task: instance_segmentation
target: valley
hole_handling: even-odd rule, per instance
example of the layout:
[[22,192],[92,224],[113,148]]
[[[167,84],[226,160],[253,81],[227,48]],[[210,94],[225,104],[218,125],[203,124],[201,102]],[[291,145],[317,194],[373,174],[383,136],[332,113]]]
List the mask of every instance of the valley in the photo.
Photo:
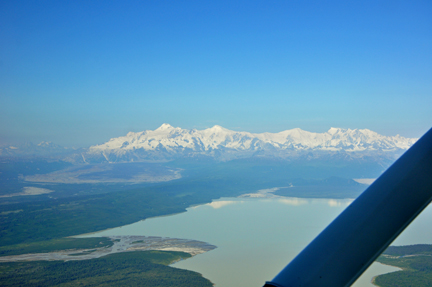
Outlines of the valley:
[[[212,205],[217,209],[226,205],[216,201],[221,198],[278,199],[285,204],[304,205],[309,199],[326,198],[331,201],[330,206],[339,206],[337,199],[356,198],[367,186],[361,179],[376,178],[390,163],[395,151],[390,152],[377,161],[361,153],[361,159],[341,156],[345,151],[335,156],[334,151],[321,151],[319,157],[311,156],[318,151],[307,150],[299,151],[300,156],[287,160],[253,155],[244,159],[242,149],[228,152],[235,157],[230,160],[219,160],[227,157],[203,158],[190,154],[179,153],[167,163],[153,153],[152,157],[159,162],[134,161],[124,158],[96,163],[70,163],[71,155],[62,159],[38,157],[3,157],[1,164],[0,224],[0,276],[10,276],[9,269],[18,274],[27,268],[32,268],[31,261],[39,268],[45,268],[42,262],[53,259],[56,265],[48,268],[60,268],[59,262],[84,262],[104,259],[98,265],[108,266],[112,263],[110,258],[133,258],[139,254],[145,257],[146,252],[169,252],[182,252],[190,257],[214,249],[213,242],[200,240],[191,236],[161,236],[157,234],[140,234],[110,235],[100,238],[101,242],[81,242],[92,238],[70,238],[74,236],[91,233],[127,225],[147,219],[182,213],[193,206]],[[167,132],[164,136],[168,139],[172,136],[173,127],[164,126]],[[231,133],[221,130],[230,135],[224,135],[226,145]],[[178,272],[167,266],[164,272]],[[195,273],[185,273],[188,278],[193,278]],[[79,267],[79,263],[74,263],[72,270]],[[122,278],[122,273],[116,273],[116,278]],[[149,266],[157,263],[145,261]],[[84,280],[97,280],[91,276]],[[222,148],[221,156],[228,150]]]

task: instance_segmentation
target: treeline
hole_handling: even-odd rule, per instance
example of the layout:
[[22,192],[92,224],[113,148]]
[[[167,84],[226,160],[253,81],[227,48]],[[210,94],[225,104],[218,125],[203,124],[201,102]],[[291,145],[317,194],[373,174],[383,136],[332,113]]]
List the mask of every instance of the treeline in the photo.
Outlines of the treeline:
[[121,286],[157,286],[166,287],[170,286],[187,287],[207,287],[214,286],[210,281],[202,277],[199,273],[170,267],[166,265],[174,261],[190,257],[188,253],[178,252],[150,251],[135,251],[137,252],[118,253],[96,259],[77,261],[70,261],[66,262],[58,261],[18,262],[10,263],[0,263],[0,278],[1,286]]
[[394,256],[401,256],[417,254],[432,254],[432,245],[426,244],[415,244],[417,245],[396,246],[390,246],[382,253],[384,254]]

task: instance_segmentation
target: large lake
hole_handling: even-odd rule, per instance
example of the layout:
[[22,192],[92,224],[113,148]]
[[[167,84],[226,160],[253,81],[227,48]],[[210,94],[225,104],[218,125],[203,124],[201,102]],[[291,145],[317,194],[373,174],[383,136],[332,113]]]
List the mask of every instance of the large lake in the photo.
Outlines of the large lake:
[[[214,250],[177,263],[172,266],[197,271],[214,283],[216,287],[262,287],[265,281],[269,281],[316,236],[345,208],[350,204],[352,200],[286,198],[223,198],[210,203],[190,208],[184,213],[162,217],[152,218],[129,225],[96,233],[90,236],[125,235],[137,235],[169,237],[200,240],[218,246]],[[432,232],[430,225],[432,216],[430,207],[393,243],[397,245],[403,245],[421,243],[432,243]],[[373,286],[370,282],[373,276],[397,270],[396,268],[374,263],[353,286],[358,287]]]

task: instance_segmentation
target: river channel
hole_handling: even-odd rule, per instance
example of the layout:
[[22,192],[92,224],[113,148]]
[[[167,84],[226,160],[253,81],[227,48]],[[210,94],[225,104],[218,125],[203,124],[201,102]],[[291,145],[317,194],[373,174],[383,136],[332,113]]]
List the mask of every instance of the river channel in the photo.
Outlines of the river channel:
[[[213,282],[216,287],[244,287],[263,286],[265,281],[270,280],[316,236],[342,211],[350,204],[352,200],[285,198],[223,198],[210,203],[189,208],[187,212],[173,215],[148,219],[124,226],[99,232],[88,236],[116,236],[123,235],[156,236],[176,238],[192,239],[206,242],[218,246],[213,250],[193,257],[193,258],[175,263],[174,267],[196,271]],[[421,243],[432,243],[432,234],[426,226],[430,225],[431,211],[429,207],[395,242],[396,245],[403,245]],[[397,270],[397,268],[374,263],[353,286],[358,287],[374,286],[370,283],[373,276]]]

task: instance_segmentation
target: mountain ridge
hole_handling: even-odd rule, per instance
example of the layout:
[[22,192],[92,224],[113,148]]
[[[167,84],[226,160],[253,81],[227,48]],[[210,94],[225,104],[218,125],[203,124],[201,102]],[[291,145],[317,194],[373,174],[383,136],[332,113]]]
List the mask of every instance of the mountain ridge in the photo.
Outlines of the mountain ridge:
[[416,142],[417,138],[406,138],[399,135],[393,136],[384,136],[368,129],[353,129],[331,128],[325,133],[315,133],[302,130],[298,128],[282,131],[278,133],[254,133],[230,130],[217,125],[203,130],[191,129],[183,129],[165,123],[155,130],[147,130],[140,132],[130,132],[125,136],[113,138],[103,144],[91,146],[86,153],[82,154],[84,162],[104,161],[111,162],[144,161],[167,161],[181,157],[186,158],[209,157],[221,161],[252,157],[275,158],[289,159],[303,157],[307,155],[312,158],[335,155],[347,158],[359,158],[370,156],[391,156],[403,152]]

